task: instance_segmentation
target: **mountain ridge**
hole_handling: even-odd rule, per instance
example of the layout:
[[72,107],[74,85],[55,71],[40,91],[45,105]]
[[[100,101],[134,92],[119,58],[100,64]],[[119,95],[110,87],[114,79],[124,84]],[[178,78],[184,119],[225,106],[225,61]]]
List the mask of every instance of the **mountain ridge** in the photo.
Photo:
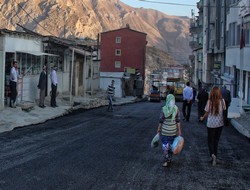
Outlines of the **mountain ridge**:
[[73,37],[82,38],[89,37],[87,38],[97,39],[98,32],[99,33],[122,28],[129,24],[130,28],[142,32],[147,33],[148,46],[155,47],[168,53],[179,63],[181,64],[187,61],[188,56],[191,52],[189,45],[189,18],[187,17],[170,16],[156,10],[140,8],[134,8],[118,0],[83,0],[85,1],[70,0],[0,0],[0,18],[1,20],[0,27],[12,30],[21,30],[21,28],[17,26],[17,23],[32,31],[45,35],[53,35],[58,37],[75,38]]

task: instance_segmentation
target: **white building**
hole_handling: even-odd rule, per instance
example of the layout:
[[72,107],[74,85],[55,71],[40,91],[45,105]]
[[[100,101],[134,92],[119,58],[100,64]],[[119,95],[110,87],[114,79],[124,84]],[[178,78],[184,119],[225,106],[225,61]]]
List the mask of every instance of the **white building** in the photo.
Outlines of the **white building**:
[[[250,0],[240,0],[236,1],[230,1],[229,8],[227,12],[227,26],[226,24],[227,38],[226,58],[225,71],[223,78],[225,83],[232,82],[236,85],[230,87],[230,89],[234,96],[240,96],[242,90],[243,100],[250,104],[250,62],[249,64],[250,56],[250,40],[249,42],[250,36]],[[245,46],[240,50],[241,36],[241,32],[242,28],[244,33]],[[243,23],[243,29],[242,25]]]

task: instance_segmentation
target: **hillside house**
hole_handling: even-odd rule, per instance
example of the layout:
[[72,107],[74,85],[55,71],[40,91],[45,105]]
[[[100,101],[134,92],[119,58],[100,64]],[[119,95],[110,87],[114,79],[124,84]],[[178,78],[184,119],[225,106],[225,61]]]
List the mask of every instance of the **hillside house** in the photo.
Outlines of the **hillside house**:
[[125,78],[125,94],[128,96],[133,95],[133,87],[137,78],[137,83],[138,89],[141,88],[142,94],[144,85],[143,83],[145,75],[145,65],[146,43],[147,45],[146,36],[148,34],[133,30],[128,25],[124,28],[101,33],[100,52],[101,57],[100,70],[100,88],[105,89],[110,84],[111,80],[115,80],[116,94],[117,97],[122,97],[122,88],[121,90],[122,82],[122,78]]

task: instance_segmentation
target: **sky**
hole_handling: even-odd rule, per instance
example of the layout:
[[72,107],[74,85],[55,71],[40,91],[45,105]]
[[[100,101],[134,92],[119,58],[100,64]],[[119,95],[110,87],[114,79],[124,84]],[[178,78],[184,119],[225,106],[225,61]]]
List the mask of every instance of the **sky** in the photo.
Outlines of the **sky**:
[[198,15],[196,3],[200,1],[198,0],[156,0],[119,0],[126,4],[132,7],[139,8],[141,7],[146,8],[154,9],[162,12],[169,15],[182,16],[192,17],[191,16],[191,11],[193,8],[195,16],[196,15]]

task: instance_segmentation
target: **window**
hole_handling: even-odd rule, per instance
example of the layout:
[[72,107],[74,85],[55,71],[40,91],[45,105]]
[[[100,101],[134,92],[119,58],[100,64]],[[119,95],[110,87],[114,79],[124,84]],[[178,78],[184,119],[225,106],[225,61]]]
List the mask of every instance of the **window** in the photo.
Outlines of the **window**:
[[237,34],[238,30],[237,32],[238,29],[236,23],[231,23],[229,24],[228,39],[228,46],[233,46],[237,45]]
[[121,56],[121,49],[116,49],[115,52],[116,57],[117,56]]
[[119,61],[115,61],[115,68],[121,68],[121,62]]
[[17,60],[19,64],[19,67],[21,72],[18,74],[25,75],[35,75],[40,73],[42,66],[42,57],[40,56],[36,56],[31,54],[25,53],[19,53],[18,51],[17,56]]
[[250,22],[248,22],[244,25],[246,25],[245,32],[245,44],[248,44],[249,46],[250,42]]
[[240,43],[241,27],[241,25],[237,25],[237,38],[236,45],[239,45]]
[[115,43],[120,44],[121,42],[121,37],[116,37],[115,42]]

